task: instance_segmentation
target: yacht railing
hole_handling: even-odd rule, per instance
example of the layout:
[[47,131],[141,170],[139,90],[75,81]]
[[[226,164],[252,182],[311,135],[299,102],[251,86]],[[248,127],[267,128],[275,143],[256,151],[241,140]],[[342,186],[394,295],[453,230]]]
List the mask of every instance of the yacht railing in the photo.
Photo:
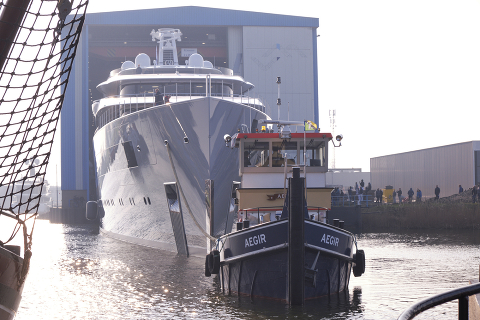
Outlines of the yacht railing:
[[408,320],[412,319],[416,316],[424,311],[439,305],[458,299],[458,320],[469,320],[469,296],[480,293],[480,282],[472,285],[466,286],[437,295],[431,297],[415,304],[404,311],[398,318],[398,320]]
[[[141,93],[139,94],[129,94],[109,96],[100,100],[94,100],[93,105],[99,104],[101,100],[108,103],[108,105],[103,106],[96,110],[96,120],[97,130],[112,121],[123,116],[155,106],[155,95],[151,93]],[[216,97],[249,106],[263,112],[266,112],[266,108],[258,97],[256,98],[248,95],[234,94],[225,95],[221,93],[209,93],[211,97]],[[205,94],[199,93],[172,93],[166,92],[164,96],[169,96],[169,103],[173,103],[197,99],[205,97]]]

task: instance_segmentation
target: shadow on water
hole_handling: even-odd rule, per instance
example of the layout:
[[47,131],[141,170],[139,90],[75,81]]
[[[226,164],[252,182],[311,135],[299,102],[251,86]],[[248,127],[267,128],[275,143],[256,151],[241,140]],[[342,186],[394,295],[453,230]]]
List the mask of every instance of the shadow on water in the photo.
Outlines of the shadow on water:
[[231,309],[237,311],[239,316],[248,317],[248,319],[326,319],[363,319],[363,312],[361,302],[362,289],[357,287],[353,289],[353,293],[344,292],[327,297],[306,301],[305,306],[289,306],[281,302],[264,299],[255,299],[251,302],[250,297],[242,296],[228,296],[224,298],[230,305]]

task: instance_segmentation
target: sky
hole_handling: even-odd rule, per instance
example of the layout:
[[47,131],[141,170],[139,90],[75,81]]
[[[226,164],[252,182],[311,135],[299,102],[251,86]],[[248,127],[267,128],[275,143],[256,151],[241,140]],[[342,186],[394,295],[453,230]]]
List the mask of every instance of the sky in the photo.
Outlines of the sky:
[[[205,1],[200,4],[192,1],[175,1],[166,6],[158,0],[136,0],[134,9],[131,2],[106,0],[90,0],[88,12],[103,12],[193,5],[207,7],[319,18],[318,39],[319,111],[320,118],[319,125],[322,132],[331,132],[329,110],[336,110],[334,134],[343,134],[342,146],[334,149],[335,168],[360,168],[364,171],[370,171],[370,158],[480,139],[480,0],[351,0],[276,2],[246,1]],[[55,152],[47,174],[47,179],[55,181],[55,163],[59,163]]]

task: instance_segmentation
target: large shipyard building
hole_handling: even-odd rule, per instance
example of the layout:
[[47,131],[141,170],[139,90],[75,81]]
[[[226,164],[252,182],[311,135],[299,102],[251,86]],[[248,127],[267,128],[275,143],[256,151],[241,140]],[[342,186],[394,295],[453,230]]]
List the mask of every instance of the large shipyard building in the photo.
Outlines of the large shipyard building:
[[134,61],[138,53],[145,53],[154,61],[157,46],[150,35],[150,31],[165,28],[179,28],[183,35],[177,45],[179,64],[184,64],[191,53],[198,52],[215,66],[229,68],[256,86],[248,95],[260,98],[266,106],[267,113],[274,119],[278,119],[277,104],[278,89],[276,79],[281,76],[281,105],[280,118],[287,120],[289,107],[290,120],[312,120],[318,123],[317,41],[318,19],[274,14],[196,7],[168,8],[87,14],[84,27],[66,94],[61,117],[62,193],[64,206],[75,196],[96,201],[94,158],[92,151],[92,138],[95,129],[91,107],[93,101],[102,97],[96,86],[106,80],[112,70],[119,68],[125,60]]
[[416,193],[417,187],[421,190],[424,197],[430,198],[435,196],[434,191],[437,184],[440,189],[440,197],[449,196],[458,193],[460,184],[465,190],[480,182],[480,140],[461,143],[414,151],[378,157],[370,159],[371,181],[373,188],[385,188],[385,186],[392,186],[397,190],[401,188],[405,197],[407,192],[411,187]]

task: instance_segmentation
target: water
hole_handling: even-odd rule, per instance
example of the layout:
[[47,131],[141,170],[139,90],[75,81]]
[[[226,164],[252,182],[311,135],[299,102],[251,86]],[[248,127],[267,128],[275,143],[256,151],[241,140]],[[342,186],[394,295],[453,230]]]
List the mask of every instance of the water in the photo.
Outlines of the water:
[[[366,251],[366,272],[360,279],[352,276],[348,293],[308,302],[304,307],[289,307],[276,302],[256,300],[252,303],[248,297],[226,296],[221,293],[216,279],[203,277],[204,263],[203,259],[178,257],[174,254],[121,242],[104,236],[90,233],[92,227],[59,225],[51,224],[46,221],[38,221],[35,231],[32,264],[16,320],[47,319],[228,319],[396,319],[403,310],[417,301],[441,292],[466,285],[470,279],[477,279],[480,260],[480,232],[406,233],[363,234],[358,236],[359,247]],[[457,304],[452,302],[428,311],[415,319],[456,319]]]

